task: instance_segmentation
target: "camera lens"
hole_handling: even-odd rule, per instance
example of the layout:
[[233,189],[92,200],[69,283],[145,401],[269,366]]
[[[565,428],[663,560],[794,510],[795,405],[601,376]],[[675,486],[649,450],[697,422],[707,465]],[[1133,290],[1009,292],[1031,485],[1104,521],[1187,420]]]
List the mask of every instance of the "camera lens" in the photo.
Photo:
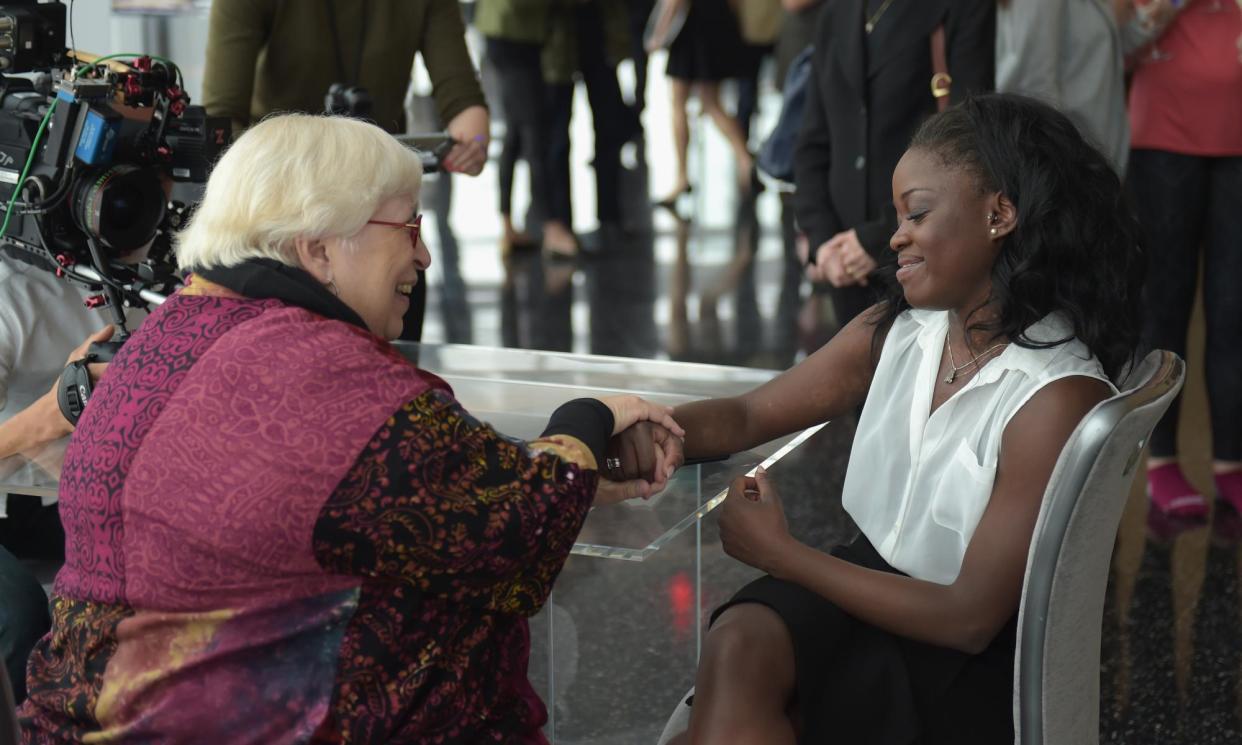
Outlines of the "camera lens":
[[97,172],[83,174],[75,187],[72,208],[73,217],[78,227],[97,240],[114,254],[123,254],[144,246],[153,238],[164,215],[166,200],[159,178],[155,171],[127,164],[122,164]]

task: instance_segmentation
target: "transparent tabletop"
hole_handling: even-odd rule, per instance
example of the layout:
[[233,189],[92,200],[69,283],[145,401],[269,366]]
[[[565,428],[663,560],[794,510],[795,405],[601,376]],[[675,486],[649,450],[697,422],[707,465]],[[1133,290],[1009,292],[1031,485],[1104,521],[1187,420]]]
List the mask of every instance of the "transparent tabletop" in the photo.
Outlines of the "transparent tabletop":
[[[537,438],[556,406],[577,397],[635,393],[654,401],[675,405],[703,398],[736,395],[772,379],[776,372],[743,368],[472,346],[398,343],[401,352],[422,367],[446,379],[460,402],[473,414],[505,434],[524,439]],[[816,432],[816,427],[719,460],[681,468],[663,492],[647,501],[634,501],[592,510],[573,553],[616,559],[642,561],[719,504],[735,476],[752,472],[759,464],[769,467]],[[0,460],[0,493],[55,497],[63,442],[34,453]]]

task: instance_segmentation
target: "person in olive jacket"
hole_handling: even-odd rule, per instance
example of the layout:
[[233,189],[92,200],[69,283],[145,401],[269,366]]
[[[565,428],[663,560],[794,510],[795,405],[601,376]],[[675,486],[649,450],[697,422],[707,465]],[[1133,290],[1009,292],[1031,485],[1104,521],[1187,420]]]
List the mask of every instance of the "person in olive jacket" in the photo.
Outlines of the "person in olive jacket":
[[[443,160],[444,170],[478,176],[486,162],[490,121],[484,95],[465,43],[463,20],[456,0],[240,0],[212,0],[203,87],[203,104],[210,115],[230,117],[235,136],[274,112],[323,113],[326,95],[333,84],[364,88],[372,105],[365,117],[392,134],[405,132],[403,103],[416,53],[421,54],[431,79],[439,117],[456,143]],[[412,295],[401,339],[419,340],[426,303],[425,282],[420,278]]]
[[807,235],[810,250],[808,273],[813,281],[828,281],[838,323],[843,326],[875,301],[867,279],[887,259],[889,239],[897,226],[890,184],[893,170],[920,123],[938,110],[931,88],[933,31],[943,26],[947,69],[952,78],[950,101],[994,88],[995,0],[833,0],[823,9],[817,33],[803,121],[796,149],[794,202],[799,226]]

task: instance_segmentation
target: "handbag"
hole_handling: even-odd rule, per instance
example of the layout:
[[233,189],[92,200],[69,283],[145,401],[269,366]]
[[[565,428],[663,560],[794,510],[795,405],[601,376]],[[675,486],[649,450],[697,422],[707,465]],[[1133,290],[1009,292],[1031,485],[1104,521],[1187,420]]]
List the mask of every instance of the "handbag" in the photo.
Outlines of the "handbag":
[[735,9],[740,35],[747,44],[757,46],[769,46],[774,44],[779,34],[782,22],[785,16],[779,0],[741,0]]
[[802,123],[811,71],[811,66],[814,47],[808,46],[794,58],[789,67],[784,84],[781,110],[776,124],[761,147],[756,163],[757,167],[773,179],[789,183],[794,182],[794,159],[797,140]]
[[[689,11],[689,5],[692,0],[684,0],[674,6],[674,0],[659,0],[655,4],[649,17],[643,35],[644,48],[650,52],[656,49],[669,49],[685,24]],[[657,32],[660,28],[662,16],[668,14],[667,26],[662,37],[657,38]]]

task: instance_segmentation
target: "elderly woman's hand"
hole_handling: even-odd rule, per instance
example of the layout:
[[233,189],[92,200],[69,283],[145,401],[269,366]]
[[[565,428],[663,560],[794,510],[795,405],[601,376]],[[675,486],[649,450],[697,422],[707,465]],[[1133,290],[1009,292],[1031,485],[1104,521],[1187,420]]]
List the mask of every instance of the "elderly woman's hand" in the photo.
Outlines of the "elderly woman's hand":
[[648,421],[661,425],[679,437],[685,437],[685,432],[672,418],[673,407],[650,402],[636,395],[628,394],[600,398],[601,402],[608,406],[614,416],[614,426],[612,435],[616,435],[638,422]]
[[661,491],[666,485],[669,477],[682,460],[681,441],[686,432],[672,419],[672,407],[655,404],[633,395],[600,398],[614,414],[614,439],[610,443],[605,463],[599,465],[602,478],[595,499],[595,504],[607,504],[634,498],[647,498]]

